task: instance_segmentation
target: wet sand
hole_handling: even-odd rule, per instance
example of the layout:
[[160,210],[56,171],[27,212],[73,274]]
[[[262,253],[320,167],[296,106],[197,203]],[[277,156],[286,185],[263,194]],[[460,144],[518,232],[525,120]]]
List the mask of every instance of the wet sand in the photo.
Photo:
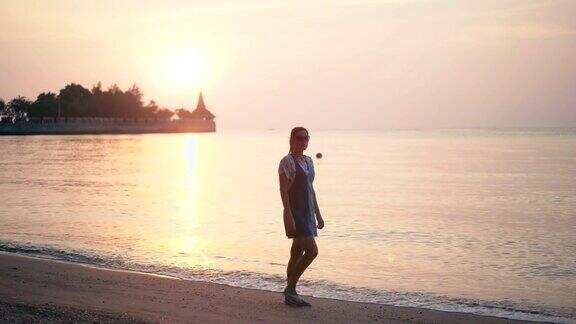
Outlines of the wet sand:
[[127,271],[104,269],[79,264],[36,258],[0,252],[0,318],[10,322],[152,322],[251,323],[257,322],[270,323],[475,323],[526,323],[521,321],[469,314],[415,308],[342,301],[322,298],[306,297],[312,307],[293,308],[284,304],[282,293],[230,286]]

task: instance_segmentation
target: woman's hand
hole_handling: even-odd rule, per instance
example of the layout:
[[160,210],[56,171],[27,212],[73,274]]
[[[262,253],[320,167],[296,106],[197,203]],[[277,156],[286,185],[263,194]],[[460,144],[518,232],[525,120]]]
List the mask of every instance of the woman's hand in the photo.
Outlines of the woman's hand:
[[284,209],[284,223],[286,235],[287,237],[294,236],[296,233],[296,229],[295,224],[292,213],[290,210],[289,210]]
[[322,217],[320,217],[322,216],[318,217],[318,222],[317,227],[318,229],[322,229],[324,226],[324,221]]

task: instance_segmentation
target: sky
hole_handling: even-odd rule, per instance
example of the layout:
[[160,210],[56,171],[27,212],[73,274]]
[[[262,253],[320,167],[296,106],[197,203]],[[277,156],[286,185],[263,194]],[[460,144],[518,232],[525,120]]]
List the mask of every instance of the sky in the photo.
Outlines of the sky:
[[7,101],[19,95],[33,99],[43,91],[56,92],[70,82],[78,83],[88,88],[100,81],[106,89],[115,83],[125,90],[135,83],[142,89],[146,101],[155,100],[161,107],[194,109],[200,89],[220,129],[262,129],[304,126],[310,129],[404,129],[502,127],[576,127],[576,0],[383,0],[379,1],[265,0],[158,1],[0,0],[0,97]]

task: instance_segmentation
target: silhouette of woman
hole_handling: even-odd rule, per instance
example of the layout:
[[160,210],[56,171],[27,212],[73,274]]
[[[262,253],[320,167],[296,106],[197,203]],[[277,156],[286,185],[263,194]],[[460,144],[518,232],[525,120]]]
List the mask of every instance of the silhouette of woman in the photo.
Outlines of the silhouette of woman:
[[318,249],[314,238],[317,234],[317,229],[324,228],[324,222],[319,209],[314,189],[312,184],[315,176],[313,160],[302,152],[307,148],[310,136],[307,130],[303,127],[294,127],[290,135],[290,152],[281,159],[279,166],[280,193],[284,209],[283,214],[286,237],[293,239],[287,269],[287,286],[283,291],[286,304],[292,306],[310,306],[310,304],[299,296],[296,291],[297,282],[305,270],[318,255]]

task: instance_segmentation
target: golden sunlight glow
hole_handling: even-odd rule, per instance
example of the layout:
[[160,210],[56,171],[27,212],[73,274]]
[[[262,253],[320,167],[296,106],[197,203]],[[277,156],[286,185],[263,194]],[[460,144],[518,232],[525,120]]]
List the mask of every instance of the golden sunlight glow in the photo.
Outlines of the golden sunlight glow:
[[196,222],[197,222],[198,212],[198,176],[197,172],[198,168],[198,135],[190,135],[185,138],[182,152],[183,156],[182,160],[183,162],[181,174],[184,176],[183,179],[184,192],[185,196],[183,202],[182,208],[183,212],[183,217],[190,218]]
[[191,88],[200,86],[205,73],[206,67],[202,58],[198,51],[194,48],[185,48],[174,52],[168,55],[165,62],[165,75],[168,82],[173,86],[183,88]]
[[199,215],[198,182],[198,137],[195,135],[189,135],[179,142],[179,149],[181,156],[176,160],[181,161],[176,169],[178,174],[181,175],[181,187],[182,191],[179,192],[180,200],[179,212],[182,224],[192,233],[199,225]]

